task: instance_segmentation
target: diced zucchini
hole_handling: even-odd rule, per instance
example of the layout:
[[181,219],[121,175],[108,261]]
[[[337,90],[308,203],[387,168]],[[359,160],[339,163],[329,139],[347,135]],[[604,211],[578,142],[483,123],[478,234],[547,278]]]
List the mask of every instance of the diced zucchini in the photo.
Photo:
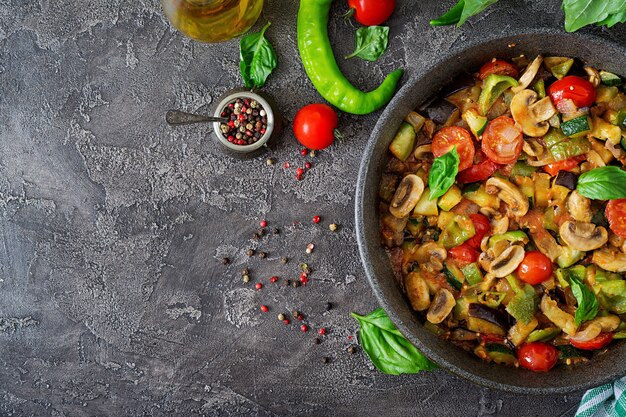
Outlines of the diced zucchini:
[[459,292],[461,290],[465,277],[461,270],[457,266],[450,262],[445,262],[444,267],[444,274],[448,283],[452,287]]
[[592,125],[587,115],[583,115],[567,121],[561,123],[561,130],[565,136],[572,137],[582,136],[590,131]]
[[412,126],[416,133],[420,131],[424,125],[426,120],[427,119],[415,111],[411,111],[404,119],[404,121],[408,123]]
[[515,354],[512,350],[501,344],[495,343],[487,343],[485,347],[488,356],[494,363],[512,366],[517,362]]
[[550,328],[535,330],[531,332],[526,341],[529,342],[534,342],[539,341],[544,342],[552,340],[562,332],[561,328],[554,327],[550,327]]
[[464,113],[462,115],[463,120],[467,123],[475,137],[478,139],[480,135],[484,132],[488,122],[487,117],[480,115],[476,109],[471,108]]
[[504,329],[496,324],[490,322],[486,320],[476,317],[467,317],[467,329],[478,333],[487,334],[492,334],[501,336],[505,336],[506,333]]
[[477,301],[475,297],[464,296],[456,299],[456,304],[453,310],[453,317],[457,320],[467,320],[469,313],[469,304]]
[[478,264],[474,262],[469,264],[461,269],[464,275],[466,280],[470,285],[474,285],[479,283],[483,280],[483,276]]
[[579,251],[573,249],[568,246],[563,246],[561,250],[561,254],[558,256],[556,261],[560,268],[567,268],[574,264],[583,258],[586,252]]
[[442,196],[440,198],[438,202],[438,207],[445,211],[449,211],[461,201],[462,197],[461,191],[458,186],[452,185],[446,193]]
[[541,99],[546,97],[545,82],[543,79],[541,79],[531,86],[532,90],[536,92],[539,98]]
[[428,187],[424,189],[424,190],[413,211],[413,216],[437,216],[438,214],[437,199],[431,200],[429,199],[430,191]]
[[544,141],[550,152],[556,161],[564,160],[576,156],[584,154],[590,150],[590,144],[586,137],[566,137],[560,129],[552,128],[544,137]]
[[447,249],[457,246],[474,236],[475,230],[473,223],[469,217],[461,215],[455,215],[451,222],[443,230],[439,236],[438,243],[442,246]]
[[610,109],[606,111],[605,116],[606,120],[610,123],[616,126],[624,127],[624,123],[626,120],[626,109],[618,110],[614,110]]
[[544,216],[543,215],[544,226],[547,230],[551,230],[558,233],[559,228],[556,224],[554,207],[549,207],[545,209]]
[[601,80],[604,85],[612,87],[613,86],[618,86],[622,84],[622,79],[617,75],[607,71],[601,70],[599,73]]
[[527,234],[519,229],[515,231],[509,231],[498,235],[494,235],[489,238],[488,246],[493,247],[496,243],[500,241],[505,240],[511,243],[519,242],[523,242],[525,244],[529,242],[529,238]]
[[500,202],[497,196],[487,193],[483,185],[480,185],[476,190],[472,191],[464,191],[463,197],[475,203],[481,207],[489,207],[495,209],[499,209]]
[[561,57],[546,57],[543,62],[546,66],[557,79],[561,79],[565,77],[571,68],[574,62],[573,58]]
[[596,103],[608,102],[617,97],[619,92],[618,88],[614,86],[609,86],[601,85],[596,88]]
[[615,145],[619,143],[622,136],[622,132],[619,126],[611,124],[603,119],[598,117],[593,117],[593,129],[591,132],[591,136],[598,139],[603,140],[607,140]]
[[530,166],[523,162],[519,161],[517,162],[516,162],[512,170],[511,175],[512,176],[523,176],[528,177],[532,176],[533,173],[537,171],[537,167]]
[[534,181],[534,203],[535,207],[547,207],[549,202],[550,180],[550,175],[545,173],[535,173],[532,177]]
[[414,129],[410,124],[403,122],[391,143],[389,147],[390,152],[397,158],[402,161],[405,161],[410,155],[414,147],[416,138],[416,133]]
[[521,345],[528,337],[534,330],[538,325],[537,319],[533,317],[531,321],[527,323],[523,323],[522,321],[518,321],[512,326],[510,328],[508,332],[508,338],[516,347]]

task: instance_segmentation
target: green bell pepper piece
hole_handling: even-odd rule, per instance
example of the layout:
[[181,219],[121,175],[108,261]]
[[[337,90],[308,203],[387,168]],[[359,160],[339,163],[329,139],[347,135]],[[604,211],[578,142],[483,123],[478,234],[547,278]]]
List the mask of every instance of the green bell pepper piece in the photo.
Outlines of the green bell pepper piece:
[[517,161],[519,162],[516,162],[511,172],[511,176],[522,176],[529,177],[539,169],[536,167],[530,166],[523,162]]
[[492,236],[489,238],[488,247],[492,247],[498,242],[502,240],[508,241],[512,243],[517,242],[524,242],[524,244],[528,243],[529,241],[528,235],[524,232],[520,230],[514,231],[509,231],[502,234]]
[[447,249],[457,246],[461,244],[475,235],[475,229],[473,223],[469,217],[461,215],[456,215],[454,218],[441,233],[437,242]]
[[486,115],[491,107],[504,91],[510,88],[518,85],[518,81],[509,76],[494,74],[490,74],[484,79],[482,90],[478,100],[479,110],[482,116]]
[[591,149],[591,144],[585,137],[573,138],[565,136],[560,129],[551,128],[548,133],[544,137],[544,141],[548,149],[556,161],[564,160],[576,156],[584,154]]
[[614,279],[612,280],[608,280],[597,282],[593,285],[593,289],[602,307],[617,314],[626,314],[626,282],[622,279]]
[[462,269],[462,271],[465,276],[466,280],[470,285],[474,285],[479,283],[483,281],[483,276],[477,263],[473,263],[469,264]]
[[544,98],[546,97],[545,82],[543,79],[541,79],[538,81],[531,87],[533,91],[535,91],[540,99]]
[[505,277],[516,294],[509,302],[506,307],[506,311],[517,320],[527,325],[534,317],[538,303],[538,299],[532,285],[526,283],[523,288],[514,276],[510,275]]

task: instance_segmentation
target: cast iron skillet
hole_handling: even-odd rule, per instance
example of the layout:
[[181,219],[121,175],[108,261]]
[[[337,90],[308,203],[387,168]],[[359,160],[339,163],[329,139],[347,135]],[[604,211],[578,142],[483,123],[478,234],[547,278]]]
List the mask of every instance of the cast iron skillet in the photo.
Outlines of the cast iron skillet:
[[[400,90],[384,111],[374,129],[362,159],[356,193],[356,216],[357,236],[361,258],[371,286],[381,305],[401,332],[428,357],[444,369],[481,385],[517,393],[536,394],[551,394],[571,392],[601,385],[626,374],[626,344],[613,345],[607,353],[595,356],[590,363],[573,366],[558,366],[547,373],[534,373],[521,369],[486,363],[473,355],[447,342],[441,340],[423,328],[422,322],[413,310],[394,277],[389,260],[379,241],[378,199],[377,192],[382,172],[388,160],[387,148],[405,115],[435,95],[438,90],[464,71],[477,69],[480,65],[493,57],[510,58],[522,53],[533,59],[537,54],[576,57],[595,67],[626,76],[626,48],[594,36],[582,34],[569,34],[545,30],[531,30],[520,35],[488,38],[466,43],[461,47],[443,53],[439,61],[423,73],[414,75]],[[513,49],[509,44],[517,44]]]

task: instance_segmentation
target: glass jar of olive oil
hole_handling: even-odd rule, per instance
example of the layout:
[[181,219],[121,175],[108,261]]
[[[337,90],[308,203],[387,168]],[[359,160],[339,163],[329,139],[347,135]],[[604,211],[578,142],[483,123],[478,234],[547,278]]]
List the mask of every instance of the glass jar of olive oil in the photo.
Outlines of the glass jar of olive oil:
[[175,27],[186,35],[196,40],[207,42],[218,42],[227,40],[245,33],[257,20],[261,12],[264,0],[161,0],[164,13]]

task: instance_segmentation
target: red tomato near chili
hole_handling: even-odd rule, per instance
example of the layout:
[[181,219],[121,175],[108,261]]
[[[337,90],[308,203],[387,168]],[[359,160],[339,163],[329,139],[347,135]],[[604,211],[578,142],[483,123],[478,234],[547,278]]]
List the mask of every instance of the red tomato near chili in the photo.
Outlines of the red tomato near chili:
[[464,266],[477,261],[480,255],[481,254],[470,245],[466,241],[462,244],[448,250],[448,256],[458,261],[461,266]]
[[435,157],[439,157],[449,152],[455,146],[460,160],[458,169],[461,171],[466,169],[472,166],[475,152],[474,144],[472,138],[471,133],[462,127],[452,126],[442,128],[436,133],[432,142],[432,152]]
[[521,129],[515,123],[513,119],[507,116],[500,116],[490,121],[487,126],[482,136],[482,150],[489,159],[498,164],[511,164],[515,162],[521,153],[523,145],[523,137]]
[[496,59],[486,63],[482,66],[479,72],[479,77],[482,81],[489,75],[494,74],[510,76],[510,77],[517,78],[519,74],[519,71],[516,65],[507,61]]
[[320,150],[326,148],[332,144],[335,138],[335,130],[338,124],[338,118],[336,113],[330,106],[323,104],[310,104],[300,109],[295,116],[293,123],[293,131],[298,141],[307,148],[315,150]]
[[570,340],[570,344],[575,347],[579,349],[586,350],[595,350],[600,349],[604,347],[610,343],[613,339],[615,333],[602,333],[597,336],[589,341],[581,342],[577,342],[573,340]]
[[382,24],[384,22],[390,17],[394,10],[396,5],[396,0],[348,0],[348,4],[352,11],[354,9],[354,16],[357,21],[363,25],[368,26],[374,26]]
[[577,107],[588,107],[592,105],[596,98],[596,90],[592,83],[581,77],[571,75],[556,81],[548,88],[548,92],[555,106],[559,107],[562,101],[568,99],[572,101]]
[[485,215],[477,213],[478,214],[472,214],[469,216],[472,221],[475,231],[475,235],[465,242],[469,244],[469,245],[475,249],[480,249],[481,244],[482,240],[485,236],[491,232],[491,225],[488,218]]
[[550,370],[557,362],[559,354],[557,349],[553,346],[549,344],[541,342],[524,343],[517,351],[517,355],[520,366],[535,372],[545,372]]
[[489,159],[485,157],[485,159],[460,172],[459,173],[456,178],[458,182],[463,183],[469,183],[486,180],[497,171],[500,165],[495,163]]
[[617,235],[621,237],[626,238],[626,199],[616,199],[608,202],[605,210],[605,214],[607,219],[609,223],[610,229]]
[[536,285],[547,280],[551,277],[553,270],[552,261],[545,255],[538,251],[529,251],[525,253],[524,258],[518,267],[517,272],[518,278],[523,281],[532,285]]
[[546,172],[552,176],[556,176],[560,171],[570,171],[576,167],[577,167],[579,163],[585,159],[585,155],[581,155],[564,160],[545,165],[543,168],[545,172]]

